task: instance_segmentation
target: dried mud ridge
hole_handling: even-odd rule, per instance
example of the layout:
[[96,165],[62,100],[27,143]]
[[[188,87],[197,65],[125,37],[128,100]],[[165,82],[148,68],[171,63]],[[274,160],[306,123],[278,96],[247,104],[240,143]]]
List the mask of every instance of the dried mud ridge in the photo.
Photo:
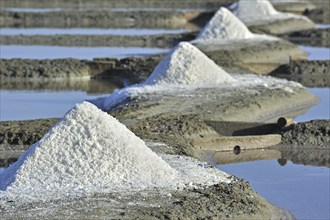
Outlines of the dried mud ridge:
[[[165,143],[172,147],[159,147],[155,150],[163,153],[196,156],[196,148],[193,141],[195,137],[203,138],[204,134],[216,132],[223,136],[242,136],[251,135],[282,134],[281,148],[314,149],[325,149],[329,150],[330,144],[330,120],[315,120],[291,125],[287,127],[281,128],[276,124],[237,122],[209,121],[205,121],[197,116],[190,115],[180,116],[166,116],[162,115],[141,120],[126,120],[122,121],[138,136],[147,141],[160,142]],[[61,119],[54,118],[52,119],[45,119],[21,121],[4,121],[0,122],[0,148],[2,152],[20,151],[27,150],[29,146],[41,139],[50,128]],[[6,166],[14,159],[12,158],[1,158],[1,165]]]
[[[78,219],[82,218],[97,219],[103,218],[120,219],[206,219],[210,218],[233,219],[263,219],[268,218],[277,219],[281,218],[290,219],[294,219],[290,214],[275,207],[270,204],[252,190],[249,184],[237,178],[233,178],[231,184],[225,184],[221,183],[208,187],[187,190],[163,192],[151,191],[145,192],[127,193],[119,195],[115,193],[103,194],[97,194],[92,197],[85,197],[77,199],[71,198],[66,199],[64,203],[60,201],[51,201],[50,204],[46,202],[25,204],[21,205],[13,201],[8,201],[6,205],[0,206],[0,212],[5,219],[33,216],[34,217],[42,216],[44,218],[69,219],[73,216]],[[51,203],[52,212],[45,212]],[[82,208],[88,206],[88,209]]]

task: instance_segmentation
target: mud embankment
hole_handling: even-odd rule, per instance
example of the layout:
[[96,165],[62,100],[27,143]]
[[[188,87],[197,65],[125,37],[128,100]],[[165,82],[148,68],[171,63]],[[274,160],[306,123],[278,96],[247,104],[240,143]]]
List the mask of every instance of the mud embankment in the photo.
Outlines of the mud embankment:
[[320,61],[307,61],[300,60],[302,61],[290,61],[290,63],[282,65],[270,73],[270,75],[277,77],[295,81],[300,83],[307,87],[330,87],[330,60]]
[[123,35],[30,35],[2,35],[0,41],[0,45],[54,45],[58,46],[79,47],[98,47],[102,46],[113,47],[142,47],[155,48],[153,47],[162,48],[171,48],[178,44],[179,42],[184,41],[190,41],[196,38],[197,32],[188,32],[186,33],[173,34],[151,35],[137,35],[139,36]]
[[161,8],[167,9],[171,8],[175,9],[179,8],[188,9],[217,9],[221,6],[228,5],[236,1],[234,0],[184,0],[174,1],[152,0],[109,0],[94,0],[93,2],[80,0],[72,0],[68,1],[64,0],[54,0],[50,1],[46,0],[41,0],[37,1],[33,0],[27,0],[23,1],[17,0],[1,0],[0,4],[2,8],[6,7],[7,8],[65,8],[91,8],[93,9],[98,8],[102,9],[103,8],[128,8],[132,9],[136,8],[139,9],[144,8],[163,9]]
[[[134,83],[144,80],[153,70],[160,61],[164,58],[164,54],[139,57],[128,57],[123,59],[109,58],[96,58],[92,61],[72,59],[39,60],[23,59],[0,59],[0,77],[2,80],[20,78],[28,79],[53,78],[70,78],[81,77],[104,78],[114,77],[125,78]],[[213,44],[209,45],[203,44],[197,44],[196,46],[216,63],[221,66],[230,68],[235,67],[242,68],[253,72],[266,74],[275,69],[281,64],[288,63],[290,59],[297,59],[306,57],[306,53],[296,46],[286,41],[247,42],[243,41],[230,44]]]
[[328,149],[330,146],[330,120],[312,120],[314,121],[300,123],[291,125],[286,129],[282,133],[282,143],[294,147],[309,148]]
[[294,43],[302,45],[305,45],[319,47],[330,47],[330,28],[323,28],[325,29],[319,28],[321,29],[313,29],[302,31],[294,32],[287,34],[283,35],[279,35],[279,36],[289,40]]
[[98,10],[77,10],[73,11],[34,12],[24,12],[2,11],[0,15],[0,27],[38,27],[75,28],[82,27],[105,28],[127,28],[131,27],[140,28],[185,28],[189,21],[197,21],[199,16],[202,16],[200,12],[161,11],[120,11]]

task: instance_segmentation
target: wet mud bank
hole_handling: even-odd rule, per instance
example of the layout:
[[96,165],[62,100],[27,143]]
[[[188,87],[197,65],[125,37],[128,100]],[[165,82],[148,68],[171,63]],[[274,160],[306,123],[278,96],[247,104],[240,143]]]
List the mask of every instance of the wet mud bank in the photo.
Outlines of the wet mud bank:
[[189,9],[212,9],[217,10],[219,7],[229,5],[235,1],[231,0],[186,0],[174,1],[152,0],[137,0],[133,1],[129,0],[111,1],[107,0],[97,0],[92,2],[79,0],[68,1],[62,0],[47,1],[47,0],[36,1],[32,0],[21,1],[17,0],[1,0],[1,7],[12,8],[76,8],[90,8],[95,9],[95,6],[97,6],[101,9],[102,8],[122,8],[139,9],[143,8],[162,9],[162,8],[169,9],[169,8],[174,9],[180,8]]
[[133,36],[125,35],[127,36],[119,35],[34,35],[30,36],[26,35],[18,35],[14,36],[6,35],[2,35],[0,41],[0,45],[49,45],[77,47],[81,46],[90,47],[108,46],[109,47],[147,47],[151,48],[155,47],[160,48],[171,48],[178,44],[179,42],[184,41],[190,41],[196,38],[197,32],[186,32],[188,33],[171,34],[151,35]]
[[282,143],[288,145],[292,147],[309,148],[328,149],[330,146],[330,120],[312,120],[314,121],[300,123],[291,125],[282,132]]
[[[166,11],[120,11],[98,10],[87,10],[79,11],[75,10],[75,11],[36,12],[24,12],[2,11],[0,15],[0,27],[58,27],[66,28],[73,27],[114,28],[142,27],[145,28],[184,28],[190,22],[198,21],[200,16],[203,17],[209,17],[204,15],[199,12]],[[211,12],[209,16],[213,16]]]
[[300,83],[307,87],[330,87],[330,60],[320,61],[307,61],[300,60],[302,61],[290,61],[290,63],[282,65],[270,73],[270,75],[277,77],[295,81]]
[[[171,116],[163,115],[139,120],[133,120],[129,119],[121,121],[132,131],[148,143],[164,143],[151,148],[155,151],[161,153],[193,156],[210,162],[221,159],[221,163],[231,163],[222,160],[234,157],[232,160],[237,160],[240,156],[242,161],[248,161],[267,158],[274,159],[284,158],[293,161],[297,160],[297,162],[303,158],[311,165],[316,164],[317,159],[321,154],[323,159],[318,161],[324,166],[329,166],[330,126],[330,120],[317,120],[295,124],[284,127],[282,127],[275,123],[239,122],[227,121],[217,121],[203,120],[199,117],[195,115],[179,116]],[[46,132],[61,119],[54,118],[52,119],[44,119],[20,121],[4,121],[0,122],[0,146],[1,156],[0,161],[2,167],[7,166],[17,160],[21,153],[28,149],[29,146],[41,139]],[[278,135],[280,139],[279,143],[270,144],[268,139],[264,139],[270,135]],[[220,158],[216,159],[216,155],[212,154],[214,158],[204,156],[216,152],[228,152],[230,157],[221,155]],[[250,137],[256,138],[261,145],[257,146],[256,142],[250,143]],[[308,158],[302,155],[308,155],[308,151],[314,152]],[[264,152],[259,150],[266,149],[273,152]],[[244,145],[247,145],[246,150],[244,153]],[[235,146],[241,147],[235,151]],[[227,138],[231,138],[228,143]],[[250,155],[249,152],[255,152]],[[301,159],[292,159],[297,157]]]
[[293,32],[288,34],[282,35],[279,36],[287,39],[291,42],[301,45],[305,45],[319,47],[330,47],[330,28],[320,28],[318,29],[313,29],[302,31]]
[[[29,59],[0,59],[0,77],[2,80],[7,79],[14,79],[18,78],[31,79],[88,77],[95,78],[125,78],[134,83],[139,82],[146,79],[160,61],[164,58],[164,54],[159,55],[153,55],[141,57],[129,57],[121,59],[111,58],[96,58],[92,61],[72,59],[35,60]],[[257,73],[267,74],[281,64],[288,63],[292,59],[302,59],[307,57],[306,53],[296,46],[286,41],[268,41],[262,42],[248,41],[244,41],[233,44],[213,44],[209,45],[203,44],[196,44],[196,46],[217,64],[224,67],[236,67],[245,69]]]

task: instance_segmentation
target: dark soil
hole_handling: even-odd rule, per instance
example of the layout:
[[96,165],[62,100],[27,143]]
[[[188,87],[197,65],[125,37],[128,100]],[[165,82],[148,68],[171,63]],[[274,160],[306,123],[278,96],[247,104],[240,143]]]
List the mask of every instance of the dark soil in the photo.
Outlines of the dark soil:
[[171,48],[175,46],[182,41],[190,41],[195,39],[197,32],[189,32],[185,33],[173,34],[151,35],[136,36],[120,35],[31,35],[2,35],[0,41],[1,45],[50,45],[75,47],[97,47],[101,46],[114,47],[142,47],[155,48],[153,47],[162,48]]
[[270,73],[270,75],[281,78],[285,78],[291,80],[299,82],[305,86],[310,87],[330,87],[330,61],[328,60],[316,61],[299,60],[295,61],[290,61],[290,63],[282,65]]
[[8,78],[28,78],[37,80],[40,79],[65,78],[72,78],[79,77],[90,76],[90,69],[86,61],[74,59],[57,59],[53,60],[49,59],[42,60],[22,59],[0,59],[0,79],[2,80]]
[[309,122],[304,122],[296,124],[293,124],[286,128],[282,133],[282,142],[284,145],[288,145],[295,148],[312,148],[325,149],[329,149],[330,145],[330,120],[313,120]]

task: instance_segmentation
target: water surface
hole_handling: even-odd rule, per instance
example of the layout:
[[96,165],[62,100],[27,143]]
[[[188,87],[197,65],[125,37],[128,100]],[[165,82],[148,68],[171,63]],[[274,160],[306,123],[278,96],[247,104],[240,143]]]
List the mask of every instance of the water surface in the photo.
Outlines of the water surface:
[[109,28],[105,29],[99,28],[0,28],[1,35],[11,35],[9,36],[17,35],[123,35],[140,36],[147,35],[170,34],[177,34],[187,32],[187,30],[183,29],[137,29],[139,28],[115,29]]
[[0,45],[0,58],[5,59],[17,58],[28,59],[48,59],[71,58],[84,59],[91,60],[98,57],[105,57],[120,58],[132,56],[139,56],[155,54],[164,53],[168,52],[168,49],[154,48],[127,47],[77,47],[45,46],[33,45],[29,46],[17,45]]
[[308,90],[320,99],[320,102],[316,105],[312,107],[305,113],[294,118],[295,122],[301,122],[308,121],[312,119],[330,119],[330,88],[309,88]]
[[289,162],[284,166],[280,165],[277,160],[261,160],[263,161],[246,162],[234,164],[222,165],[218,165],[218,168],[224,171],[249,181],[255,190],[265,198],[272,203],[291,212],[297,219],[330,219],[329,208],[330,207],[329,200],[330,190],[329,181],[329,168],[323,167],[315,167],[296,164]]
[[330,48],[319,47],[301,46],[300,47],[301,49],[305,51],[309,54],[308,56],[308,60],[330,60]]
[[75,104],[83,101],[87,99],[93,99],[99,96],[94,94],[89,94],[83,91],[46,91],[48,90],[40,91],[26,91],[22,90],[18,91],[0,90],[0,121],[20,120],[24,120],[44,118],[59,118],[63,117],[65,113],[71,109]]

